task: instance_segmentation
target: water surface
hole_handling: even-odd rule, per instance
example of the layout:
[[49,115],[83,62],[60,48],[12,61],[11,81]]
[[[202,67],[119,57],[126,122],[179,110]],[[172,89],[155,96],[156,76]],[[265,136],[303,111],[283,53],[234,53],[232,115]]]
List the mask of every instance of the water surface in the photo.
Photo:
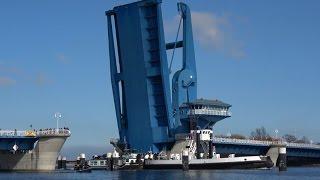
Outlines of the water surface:
[[129,180],[134,179],[141,180],[145,179],[152,180],[171,180],[194,179],[215,180],[213,179],[244,180],[253,180],[257,179],[262,180],[267,180],[286,179],[290,180],[301,179],[320,179],[320,167],[296,167],[292,168],[288,168],[288,171],[284,172],[279,172],[275,169],[271,170],[191,170],[187,171],[177,170],[148,170],[126,171],[112,171],[114,172],[106,171],[92,171],[92,173],[77,173],[72,171],[66,172],[35,173],[27,172],[0,172],[0,179],[15,179],[40,180],[51,179],[55,180],[70,179],[116,179],[114,180],[121,179]]

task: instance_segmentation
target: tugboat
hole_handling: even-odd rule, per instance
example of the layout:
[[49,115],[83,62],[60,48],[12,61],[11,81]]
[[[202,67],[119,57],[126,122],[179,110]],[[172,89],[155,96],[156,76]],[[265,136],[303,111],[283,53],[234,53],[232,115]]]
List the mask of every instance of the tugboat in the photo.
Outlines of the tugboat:
[[192,130],[189,135],[185,136],[176,137],[177,140],[170,152],[166,153],[165,152],[159,153],[163,155],[161,156],[150,153],[145,156],[143,168],[146,169],[237,169],[260,168],[270,168],[274,166],[271,160],[268,156],[248,156],[236,157],[235,154],[230,154],[229,157],[223,158],[220,157],[220,154],[216,154],[212,142],[212,130],[205,129],[203,130]]
[[119,154],[116,147],[112,153],[108,153],[107,156],[108,170],[112,170],[117,169],[117,170],[132,169],[184,169],[237,169],[262,168],[272,168],[274,165],[269,156],[243,156],[239,157],[234,154],[231,154],[227,157],[220,157],[220,154],[215,153],[215,148],[212,142],[213,132],[209,129],[205,129],[201,130],[193,130],[188,134],[177,134],[175,138],[175,143],[169,152],[163,151],[159,153],[153,153],[150,151],[145,154],[140,154],[127,152]]

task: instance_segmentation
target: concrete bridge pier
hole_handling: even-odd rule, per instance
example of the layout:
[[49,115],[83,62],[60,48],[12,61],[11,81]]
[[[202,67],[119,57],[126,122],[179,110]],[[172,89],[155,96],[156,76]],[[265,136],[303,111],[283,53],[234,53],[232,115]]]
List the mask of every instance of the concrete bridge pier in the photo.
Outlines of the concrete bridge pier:
[[274,167],[278,165],[279,171],[286,171],[287,169],[287,160],[286,149],[286,145],[284,144],[277,144],[275,145],[271,145],[266,155],[269,156],[274,165]]

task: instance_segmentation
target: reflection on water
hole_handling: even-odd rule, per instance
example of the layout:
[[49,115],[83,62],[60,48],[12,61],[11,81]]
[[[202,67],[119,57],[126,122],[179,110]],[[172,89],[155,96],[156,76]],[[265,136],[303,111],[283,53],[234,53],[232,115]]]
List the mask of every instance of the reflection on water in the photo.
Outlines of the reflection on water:
[[279,172],[275,169],[271,170],[191,170],[187,171],[177,170],[149,170],[127,171],[94,171],[91,173],[76,173],[72,171],[64,172],[39,173],[21,172],[0,172],[0,179],[26,179],[30,180],[37,179],[43,180],[48,179],[116,179],[123,179],[128,180],[133,179],[142,180],[140,179],[157,180],[171,180],[194,179],[202,179],[207,180],[222,179],[235,180],[242,179],[246,180],[263,179],[286,179],[290,180],[295,179],[320,179],[320,167],[302,167],[297,168],[288,168],[288,171],[284,172]]

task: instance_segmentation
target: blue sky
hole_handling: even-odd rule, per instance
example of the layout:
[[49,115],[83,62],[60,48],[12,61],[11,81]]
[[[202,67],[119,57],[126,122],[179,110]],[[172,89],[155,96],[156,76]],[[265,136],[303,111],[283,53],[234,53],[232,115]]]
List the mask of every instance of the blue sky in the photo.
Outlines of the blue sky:
[[[216,133],[239,133],[249,135],[253,128],[265,126],[271,135],[276,128],[280,134],[291,133],[300,136],[305,135],[315,141],[320,141],[319,128],[320,74],[320,55],[319,51],[320,33],[320,2],[315,0],[304,1],[300,0],[265,1],[209,0],[187,1],[192,10],[199,87],[199,97],[222,100],[233,105],[232,109],[233,117],[217,123],[214,129]],[[117,136],[117,129],[114,111],[109,71],[106,18],[103,12],[117,5],[132,1],[118,1],[114,2],[105,0],[83,1],[37,1],[33,0],[27,1],[8,0],[1,2],[0,11],[0,89],[1,129],[26,129],[31,123],[35,128],[54,127],[56,122],[52,115],[58,111],[63,114],[62,125],[70,127],[73,133],[65,148],[92,146],[102,149],[108,146],[108,138]],[[163,1],[163,16],[167,41],[173,41],[177,27],[176,1]],[[179,51],[174,62],[174,68],[179,66]],[[171,57],[170,51],[167,57]]]

